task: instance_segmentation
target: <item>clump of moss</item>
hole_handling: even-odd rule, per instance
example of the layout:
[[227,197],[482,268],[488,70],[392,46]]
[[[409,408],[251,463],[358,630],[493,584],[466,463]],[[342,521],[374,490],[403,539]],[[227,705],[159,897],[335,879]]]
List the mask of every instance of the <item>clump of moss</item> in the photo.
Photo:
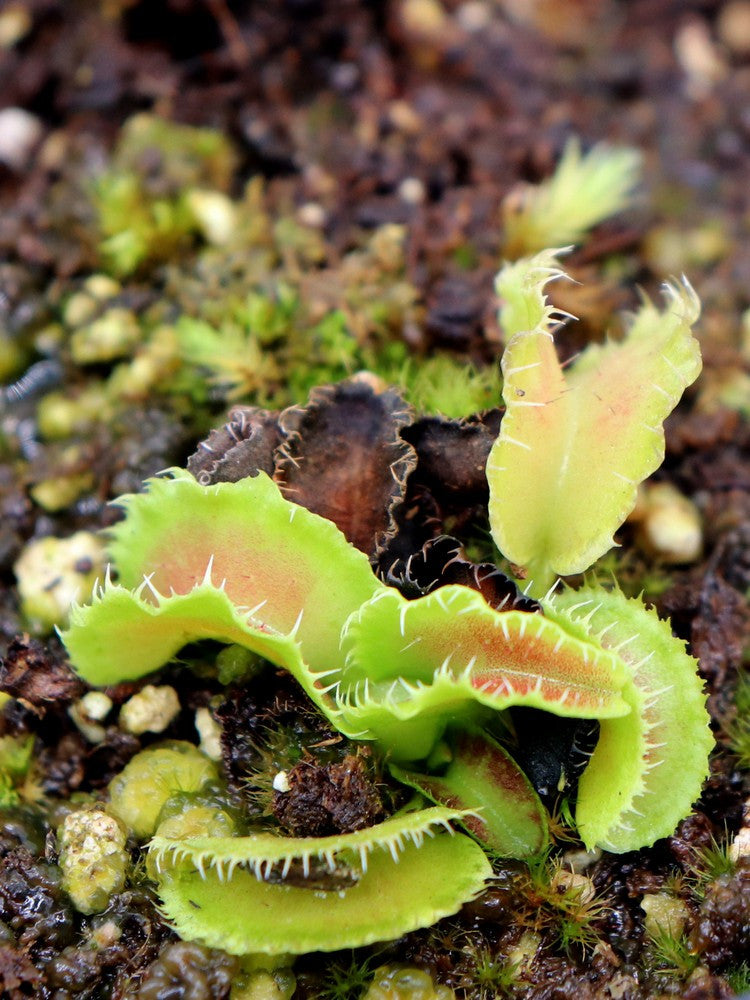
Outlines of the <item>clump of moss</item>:
[[400,379],[405,395],[419,412],[437,414],[456,419],[491,408],[497,405],[502,393],[502,381],[498,366],[479,367],[462,362],[446,354],[440,354],[417,362],[409,362],[403,368]]
[[744,669],[738,673],[737,685],[734,698],[735,712],[734,718],[728,726],[729,745],[731,750],[737,757],[739,766],[746,770],[750,770],[750,670]]
[[170,797],[177,792],[198,791],[208,784],[217,780],[218,774],[216,765],[191,744],[179,741],[172,741],[142,751],[134,757],[118,776],[111,782],[109,789],[111,810],[137,838],[144,839],[154,833],[162,808]]
[[0,738],[0,809],[19,806],[22,796],[23,788],[31,769],[34,744],[34,736],[19,736],[5,735]]
[[526,891],[528,911],[525,919],[536,933],[545,932],[549,934],[555,947],[568,956],[583,956],[592,952],[602,938],[604,921],[608,912],[608,901],[597,892],[590,878],[575,873],[566,868],[560,859],[547,856],[530,863]]
[[582,153],[579,142],[573,139],[568,142],[556,170],[550,178],[536,186],[528,185],[512,192],[503,202],[504,254],[508,260],[535,253],[547,247],[560,247],[581,242],[588,231],[603,220],[625,208],[630,200],[640,171],[640,155],[634,149],[609,147],[603,144],[595,146],[587,153]]
[[234,155],[228,140],[216,131],[181,125],[142,113],[130,119],[123,127],[110,167],[97,179],[93,189],[93,201],[102,238],[99,248],[103,263],[110,273],[119,277],[128,276],[150,261],[169,259],[175,252],[189,244],[191,236],[200,228],[200,212],[196,213],[190,197],[191,190],[204,187],[226,190],[232,175]]

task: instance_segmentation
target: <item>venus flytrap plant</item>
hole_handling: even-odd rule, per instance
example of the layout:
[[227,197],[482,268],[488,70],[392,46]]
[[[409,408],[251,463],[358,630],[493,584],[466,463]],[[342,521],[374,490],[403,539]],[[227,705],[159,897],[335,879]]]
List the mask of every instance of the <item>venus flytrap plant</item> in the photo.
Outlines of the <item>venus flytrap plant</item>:
[[148,492],[119,499],[128,516],[113,528],[109,553],[117,569],[120,585],[130,589],[148,581],[141,594],[189,594],[199,583],[214,581],[248,622],[260,622],[265,632],[295,637],[305,651],[305,661],[313,672],[333,669],[340,661],[339,635],[348,616],[383,587],[373,574],[366,556],[348,544],[335,524],[294,503],[283,500],[277,486],[265,474],[233,484],[200,487],[185,470],[172,469],[168,478],[150,479]]
[[[649,845],[673,832],[677,816],[686,815],[707,774],[707,760],[714,743],[709,727],[702,682],[696,671],[696,662],[673,636],[668,624],[649,611],[640,599],[628,599],[618,592],[610,593],[599,588],[587,587],[577,591],[565,590],[548,603],[546,612],[559,622],[564,621],[583,627],[584,633],[618,655],[629,668],[634,683],[623,688],[623,697],[631,703],[631,713],[616,719],[601,719],[599,741],[580,781],[576,815],[578,831],[588,848],[597,845],[617,853]],[[613,784],[618,795],[612,796]]]
[[700,302],[687,280],[665,284],[666,308],[661,312],[645,298],[623,341],[588,346],[568,370],[563,370],[556,353],[551,329],[560,315],[548,302],[543,289],[548,282],[565,276],[554,250],[504,266],[495,283],[503,302],[499,319],[509,339],[502,361],[506,412],[487,464],[491,531],[500,550],[529,582],[528,593],[543,596],[557,577],[583,572],[615,543],[612,535],[635,505],[638,484],[660,466],[664,456],[663,422],[702,367],[699,346],[689,330],[699,315]]
[[392,764],[389,770],[396,779],[416,789],[429,800],[455,808],[467,808],[469,803],[477,811],[462,818],[461,823],[485,848],[500,856],[522,858],[539,856],[548,845],[549,835],[546,813],[530,782],[507,751],[486,733],[478,729],[463,729],[451,734],[448,747],[450,760],[443,774],[424,774],[404,769]]
[[[695,662],[643,604],[591,588],[544,598],[541,611],[495,610],[475,589],[449,584],[411,601],[376,578],[365,555],[351,546],[333,523],[286,499],[266,474],[204,487],[183,469],[150,481],[146,493],[122,499],[126,518],[113,529],[110,550],[119,578],[98,587],[92,605],[75,608],[63,638],[77,672],[94,685],[134,679],[158,669],[192,640],[211,638],[245,647],[290,672],[333,726],[349,738],[373,741],[390,760],[394,775],[439,804],[432,809],[399,815],[372,829],[330,838],[228,837],[156,836],[151,846],[166,912],[181,934],[234,952],[332,949],[393,937],[453,912],[478,891],[489,869],[479,846],[462,834],[429,840],[432,818],[461,824],[492,852],[523,858],[540,853],[549,839],[539,799],[511,756],[492,737],[508,707],[527,706],[570,718],[599,719],[602,736],[580,783],[576,818],[585,844],[625,852],[671,832],[699,794],[711,742]],[[641,480],[664,454],[661,423],[701,364],[689,329],[699,307],[690,285],[669,285],[670,308],[663,313],[644,302],[623,345],[588,348],[570,375],[562,373],[549,330],[555,316],[542,291],[548,279],[563,276],[553,251],[506,267],[497,279],[510,340],[504,361],[506,413],[488,464],[493,532],[501,549],[542,594],[557,575],[580,571],[609,546]],[[324,865],[322,889],[310,874]],[[243,899],[242,917],[227,901]]]
[[[312,838],[284,838],[268,834],[229,838],[215,837],[170,839],[156,835],[149,850],[159,873],[160,891],[166,912],[179,933],[187,939],[199,938],[207,944],[236,954],[329,951],[391,939],[450,915],[479,892],[493,872],[481,848],[466,836],[454,834],[449,823],[462,817],[461,811],[437,807],[397,815],[374,827],[346,835]],[[314,890],[305,886],[314,868],[321,878]],[[300,870],[293,882],[288,878],[295,867]],[[228,909],[228,891],[233,901]]]
[[[150,480],[148,493],[123,498],[127,518],[115,527],[111,549],[123,582],[99,588],[91,605],[75,608],[64,640],[78,672],[93,684],[140,677],[164,665],[185,643],[206,637],[245,646],[290,671],[321,710],[346,736],[379,741],[396,759],[418,760],[427,756],[450,721],[469,721],[515,704],[525,704],[573,717],[610,716],[630,711],[620,694],[628,674],[615,657],[536,614],[493,611],[476,591],[455,584],[412,602],[377,581],[365,556],[348,544],[333,523],[284,499],[275,484],[262,473],[240,481],[203,487],[184,470],[172,470],[168,479]],[[180,539],[195,534],[195,545],[180,545]]]
[[356,721],[389,749],[395,760],[416,760],[426,757],[449,722],[467,724],[487,718],[487,709],[499,710],[521,704],[576,718],[616,716],[628,712],[620,694],[628,674],[616,657],[572,635],[543,616],[520,611],[498,612],[489,607],[479,593],[459,585],[444,586],[418,600],[408,601],[393,589],[383,589],[349,618],[341,636],[346,665],[336,697],[350,723]]
[[[690,330],[701,305],[687,280],[665,284],[667,307],[662,313],[645,298],[622,342],[589,346],[566,372],[557,358],[551,329],[558,316],[543,291],[548,282],[565,276],[553,250],[504,266],[497,278],[497,290],[502,298],[501,321],[510,339],[502,361],[506,412],[487,464],[492,534],[499,548],[529,582],[529,593],[544,594],[557,577],[583,572],[614,543],[613,534],[635,504],[638,484],[660,465],[664,455],[663,422],[701,368],[700,350]],[[615,721],[601,716],[601,736],[579,785],[576,819],[583,842],[616,851],[631,850],[669,834],[700,792],[712,740],[696,665],[662,622],[640,602],[596,588],[565,592],[543,602],[547,617],[615,654],[629,669],[631,682],[621,691],[633,711]],[[682,755],[674,752],[685,740],[685,725],[692,735]]]
[[[96,684],[136,678],[157,669],[190,640],[212,638],[243,645],[289,670],[335,727],[352,738],[377,741],[392,759],[410,763],[426,759],[449,726],[467,729],[489,724],[499,711],[521,704],[575,718],[626,719],[611,729],[617,749],[600,757],[603,777],[582,782],[578,813],[586,842],[626,850],[642,844],[652,826],[630,823],[627,813],[648,790],[649,746],[644,741],[668,703],[659,692],[670,676],[674,685],[692,684],[692,720],[697,726],[704,715],[693,663],[663,629],[650,674],[643,680],[636,660],[626,661],[621,648],[655,624],[651,613],[616,594],[606,596],[605,621],[594,631],[567,608],[563,595],[548,604],[548,614],[492,610],[475,590],[452,584],[411,602],[376,580],[365,557],[348,545],[332,523],[282,498],[276,486],[263,475],[205,488],[179,469],[168,479],[152,481],[147,493],[126,500],[127,518],[117,527],[112,551],[121,553],[126,583],[144,577],[135,591],[107,582],[90,606],[74,610],[65,642],[80,674]],[[692,769],[663,807],[663,823],[652,830],[672,828],[697,796],[705,762],[705,725]],[[529,854],[544,835],[541,825],[526,840],[526,848],[509,848],[502,821],[485,818],[485,841],[501,852]],[[516,765],[508,759],[501,765],[510,809],[528,815],[528,795],[509,777]],[[177,541],[195,525],[200,529],[198,555]],[[604,637],[614,629],[621,641],[609,649]],[[321,574],[328,581],[325,596],[319,590]],[[329,613],[314,616],[316,603]],[[625,621],[627,636],[614,625]],[[467,766],[466,753],[455,767]]]

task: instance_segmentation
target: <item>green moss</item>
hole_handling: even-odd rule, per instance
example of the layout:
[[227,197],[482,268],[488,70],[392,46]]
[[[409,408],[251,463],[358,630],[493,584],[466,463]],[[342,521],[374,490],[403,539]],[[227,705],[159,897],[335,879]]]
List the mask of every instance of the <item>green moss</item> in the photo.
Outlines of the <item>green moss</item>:
[[191,207],[188,192],[191,187],[206,186],[223,190],[228,186],[234,163],[234,154],[226,138],[217,132],[180,125],[142,113],[130,119],[123,128],[110,168],[97,178],[91,194],[101,236],[100,252],[104,268],[117,277],[128,276],[150,262],[166,260],[190,244],[190,239],[202,226]]
[[42,398],[37,408],[37,423],[41,436],[48,441],[62,440],[86,431],[92,424],[106,416],[111,410],[103,384],[97,380],[91,380],[81,392],[57,391],[49,393]]
[[327,969],[321,985],[314,994],[314,1000],[350,1000],[355,997],[359,997],[367,988],[373,979],[372,956],[358,957],[357,952],[352,952],[348,960],[342,959],[334,960]]
[[142,751],[134,757],[123,770],[109,785],[110,809],[137,838],[144,839],[154,833],[163,807],[175,793],[197,791],[218,778],[217,766],[190,743],[178,741],[172,741]]
[[625,148],[616,148],[599,144],[583,155],[578,141],[572,138],[567,144],[554,174],[547,180],[538,185],[511,192],[503,204],[503,218],[505,230],[504,254],[509,260],[537,252],[547,247],[560,247],[581,242],[589,229],[626,207],[632,198],[632,192],[638,180],[641,158],[636,150]]
[[551,858],[549,854],[531,863],[529,869],[527,895],[529,907],[528,921],[538,931],[547,930],[556,947],[567,955],[580,957],[594,950],[601,940],[603,923],[608,911],[607,899],[597,893],[591,880],[567,870],[560,858]]
[[0,808],[14,807],[19,805],[22,797],[22,787],[29,773],[31,767],[34,744],[34,736],[15,736],[7,735],[0,737]]
[[725,974],[725,979],[732,990],[737,994],[743,994],[750,989],[750,961],[744,961],[729,969]]
[[734,700],[735,708],[735,716],[728,726],[729,747],[737,757],[739,766],[746,770],[750,770],[750,670],[744,668],[738,674]]
[[493,954],[490,948],[485,946],[477,953],[473,979],[478,995],[478,1000],[496,1000],[515,986],[519,977],[519,963],[506,960],[502,957]]
[[112,306],[92,322],[77,329],[72,336],[70,346],[73,359],[78,365],[107,362],[131,354],[141,338],[141,330],[136,317],[131,310],[118,306]]
[[701,957],[692,951],[688,938],[684,935],[675,936],[667,931],[659,931],[655,934],[650,936],[644,957],[644,965],[659,977],[673,978],[682,981],[686,980],[697,967]]
[[447,355],[442,354],[418,362],[410,361],[404,366],[399,381],[409,401],[421,412],[440,414],[452,418],[459,418],[497,406],[501,400],[502,384],[499,367],[494,365],[479,368]]

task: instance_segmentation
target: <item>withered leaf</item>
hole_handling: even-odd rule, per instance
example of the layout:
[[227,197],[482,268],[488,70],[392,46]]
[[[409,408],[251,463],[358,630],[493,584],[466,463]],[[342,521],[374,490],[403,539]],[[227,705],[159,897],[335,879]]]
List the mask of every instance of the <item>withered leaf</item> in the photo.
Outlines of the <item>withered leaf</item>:
[[334,522],[353,545],[370,555],[375,554],[394,531],[394,512],[403,501],[406,479],[417,463],[414,449],[400,437],[400,431],[412,421],[411,411],[398,394],[368,375],[353,378],[336,385],[314,389],[306,406],[289,408],[280,414],[279,422],[286,439],[278,450],[275,478],[287,498]]
[[200,443],[195,453],[188,458],[187,467],[200,483],[207,485],[219,482],[236,482],[259,471],[274,475],[274,452],[282,440],[282,434],[278,424],[278,413],[251,406],[236,406],[229,412],[229,419],[222,427],[212,430],[206,440]]
[[433,491],[439,502],[460,502],[465,505],[488,501],[488,489],[485,469],[490,449],[498,434],[502,412],[499,408],[483,414],[460,420],[432,416],[419,419],[403,431],[403,437],[415,447],[418,457],[417,479]]

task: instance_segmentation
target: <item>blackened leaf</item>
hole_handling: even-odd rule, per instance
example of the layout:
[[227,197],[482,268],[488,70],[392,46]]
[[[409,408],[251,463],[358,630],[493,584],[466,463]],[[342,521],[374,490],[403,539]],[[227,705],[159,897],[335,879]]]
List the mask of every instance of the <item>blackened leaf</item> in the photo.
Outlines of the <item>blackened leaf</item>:
[[283,438],[278,423],[278,414],[258,407],[238,406],[231,410],[226,424],[211,431],[208,438],[199,444],[197,451],[188,459],[187,468],[203,486],[219,482],[234,482],[263,470],[270,476],[274,473],[274,452]]
[[285,497],[334,522],[353,545],[370,555],[375,554],[394,531],[394,512],[403,500],[406,479],[416,464],[416,456],[412,447],[401,438],[400,431],[413,420],[409,408],[394,390],[386,388],[370,375],[362,375],[332,386],[313,389],[307,407],[288,407],[278,419],[286,438],[278,451],[275,477]]

